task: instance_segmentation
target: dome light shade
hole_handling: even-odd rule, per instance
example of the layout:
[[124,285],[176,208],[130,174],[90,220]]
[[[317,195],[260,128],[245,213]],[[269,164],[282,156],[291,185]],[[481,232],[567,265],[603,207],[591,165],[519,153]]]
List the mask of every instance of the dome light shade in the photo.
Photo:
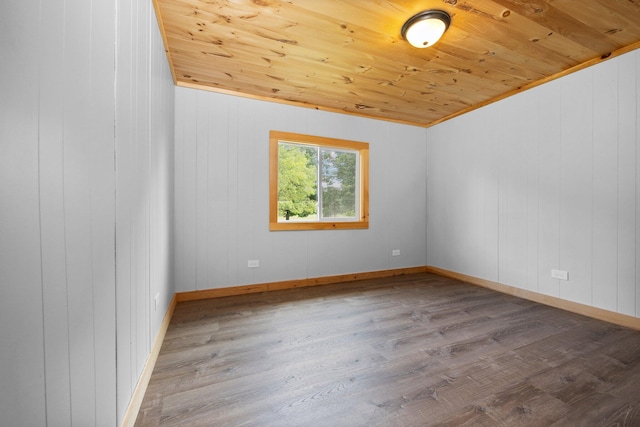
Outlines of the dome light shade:
[[404,24],[401,31],[402,36],[413,46],[419,48],[424,48],[429,47],[436,43],[444,33],[448,27],[451,21],[449,14],[440,10],[427,10],[419,13],[413,16],[408,20]]

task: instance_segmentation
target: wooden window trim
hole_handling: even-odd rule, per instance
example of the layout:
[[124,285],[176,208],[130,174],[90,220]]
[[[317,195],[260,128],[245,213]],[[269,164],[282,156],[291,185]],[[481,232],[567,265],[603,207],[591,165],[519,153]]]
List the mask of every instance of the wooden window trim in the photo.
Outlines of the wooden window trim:
[[[340,229],[367,229],[369,225],[369,143],[286,132],[271,130],[270,135],[270,151],[269,160],[270,164],[269,185],[270,215],[270,231],[291,230],[317,230]],[[359,207],[360,219],[356,221],[323,221],[295,222],[278,222],[278,142],[293,142],[291,143],[355,150],[359,151],[360,163],[360,194]]]

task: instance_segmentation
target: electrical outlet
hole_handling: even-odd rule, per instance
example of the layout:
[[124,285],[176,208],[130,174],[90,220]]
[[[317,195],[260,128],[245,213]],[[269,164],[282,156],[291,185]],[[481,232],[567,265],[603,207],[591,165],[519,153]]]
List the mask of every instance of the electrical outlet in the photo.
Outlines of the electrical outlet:
[[258,268],[259,266],[259,260],[249,260],[248,263],[248,268]]
[[399,249],[395,249],[393,250],[392,251],[392,256],[398,256],[400,255],[400,251]]
[[551,277],[556,279],[568,281],[568,273],[567,271],[551,269]]

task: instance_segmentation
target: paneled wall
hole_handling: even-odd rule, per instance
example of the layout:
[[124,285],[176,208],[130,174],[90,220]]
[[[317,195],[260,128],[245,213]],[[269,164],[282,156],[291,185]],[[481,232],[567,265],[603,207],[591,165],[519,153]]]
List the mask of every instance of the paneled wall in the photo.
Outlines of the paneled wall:
[[117,19],[116,124],[115,132],[116,200],[115,220],[116,256],[117,388],[117,411],[119,424],[128,405],[171,299],[174,293],[172,271],[174,116],[175,91],[151,0],[117,0]]
[[165,313],[172,290],[170,280],[170,216],[173,151],[173,87],[153,13],[147,1],[11,0],[0,2],[0,51],[3,57],[0,73],[0,290],[0,424],[8,426],[115,426],[121,418],[162,315],[154,311],[154,295],[160,294],[158,312]]
[[[640,316],[640,199],[640,49],[433,127],[427,130],[428,148],[428,261],[430,265],[629,315]],[[569,281],[550,278],[551,269],[568,270]]]
[[[176,291],[186,291],[426,265],[426,159],[425,129],[296,107],[183,88],[176,88],[176,147],[175,162]],[[370,143],[370,228],[366,230],[269,231],[268,194],[268,137],[271,129],[276,130],[363,141]],[[260,260],[260,268],[247,268],[247,260]],[[400,249],[402,255],[392,258],[391,249]]]

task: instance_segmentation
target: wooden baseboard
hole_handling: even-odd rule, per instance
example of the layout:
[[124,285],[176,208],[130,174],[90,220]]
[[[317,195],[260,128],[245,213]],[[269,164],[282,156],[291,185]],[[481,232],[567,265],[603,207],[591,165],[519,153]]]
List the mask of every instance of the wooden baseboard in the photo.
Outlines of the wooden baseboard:
[[176,293],[177,301],[179,302],[212,298],[263,292],[329,284],[394,276],[410,274],[423,273],[427,271],[426,266],[396,269],[358,273],[293,280],[231,287],[211,289]]
[[425,271],[487,288],[500,292],[547,305],[568,311],[604,321],[638,330],[640,330],[640,318],[610,311],[599,308],[578,303],[551,296],[538,293],[491,281],[436,267],[427,266]]
[[159,354],[163,341],[175,309],[177,301],[175,293],[171,300],[158,332],[140,377],[133,393],[120,427],[133,427],[137,417],[148,385]]

